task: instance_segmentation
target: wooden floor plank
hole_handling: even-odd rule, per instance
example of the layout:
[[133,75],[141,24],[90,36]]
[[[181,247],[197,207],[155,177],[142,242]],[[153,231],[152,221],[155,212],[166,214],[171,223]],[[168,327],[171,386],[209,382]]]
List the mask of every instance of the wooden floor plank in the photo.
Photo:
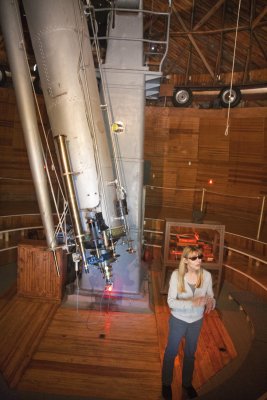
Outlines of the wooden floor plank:
[[0,325],[0,368],[6,380],[10,387],[15,387],[19,381],[24,370],[27,366],[44,333],[46,328],[53,316],[55,311],[58,306],[42,302],[35,302],[16,296],[14,296],[1,312]]
[[[133,374],[129,377],[108,375],[106,374],[90,374],[85,371],[83,373],[74,371],[67,371],[49,370],[44,373],[44,369],[29,369],[23,381],[23,389],[31,389],[35,382],[39,382],[38,391],[42,392],[46,392],[52,388],[56,388],[56,393],[73,395],[113,400],[117,400],[121,399],[126,400],[132,400],[136,399],[145,400],[155,400],[159,399],[160,387],[160,381],[156,374],[147,374],[143,372],[139,374]],[[45,375],[41,381],[40,375]]]
[[[20,390],[33,390],[33,382],[35,382],[35,390],[45,390],[49,379],[49,391],[53,393],[62,394],[66,393],[108,399],[157,399],[160,392],[160,361],[155,319],[153,314],[138,314],[116,313],[100,317],[98,313],[93,311],[81,311],[82,322],[71,318],[75,316],[72,309],[60,309],[52,322],[19,385]],[[60,379],[66,382],[64,387],[58,386],[58,380],[54,378],[60,372]],[[85,317],[89,312],[91,325],[87,326]],[[103,392],[103,388],[107,388],[107,392]]]

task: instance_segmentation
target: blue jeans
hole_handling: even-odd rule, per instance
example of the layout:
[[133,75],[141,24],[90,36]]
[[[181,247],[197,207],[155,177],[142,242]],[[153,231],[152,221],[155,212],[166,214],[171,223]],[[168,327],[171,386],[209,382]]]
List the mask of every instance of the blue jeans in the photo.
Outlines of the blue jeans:
[[169,322],[169,331],[168,342],[166,347],[163,361],[162,374],[162,385],[171,385],[173,377],[173,371],[175,358],[178,354],[179,346],[182,337],[185,337],[185,344],[183,365],[182,374],[182,386],[189,386],[192,384],[192,380],[194,367],[195,353],[197,348],[197,344],[203,320],[203,318],[197,321],[192,323],[188,323],[183,321],[176,318],[171,315]]

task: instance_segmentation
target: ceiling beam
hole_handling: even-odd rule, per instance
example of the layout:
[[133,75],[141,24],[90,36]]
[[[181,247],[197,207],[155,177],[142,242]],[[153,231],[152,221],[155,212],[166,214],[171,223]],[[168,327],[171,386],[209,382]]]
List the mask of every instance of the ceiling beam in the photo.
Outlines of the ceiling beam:
[[218,0],[217,2],[205,15],[193,28],[193,31],[195,31],[199,29],[205,22],[209,20],[209,19],[222,5],[227,0]]
[[[214,83],[219,80],[220,80],[220,74],[222,59],[223,51],[223,47],[224,35],[222,31],[220,34],[220,42],[217,56],[216,61],[214,77]],[[226,1],[223,6],[221,18],[221,23],[223,28],[225,25],[226,6]]]
[[[188,34],[197,35],[202,35],[213,34],[234,32],[235,32],[237,28],[238,31],[250,30],[250,26],[248,25],[242,25],[244,26],[235,27],[223,28],[211,30],[193,31],[188,31],[190,30],[179,32],[172,32],[171,31],[170,36],[174,37],[183,36],[187,36]],[[261,22],[263,23],[259,23],[258,26],[266,25],[266,22]]]
[[261,13],[256,17],[252,23],[252,29],[253,29],[257,26],[260,21],[265,15],[267,12],[267,6],[265,6],[265,7]]
[[251,28],[249,34],[249,45],[247,51],[246,63],[245,64],[243,79],[243,83],[247,83],[246,82],[249,78],[249,71],[251,59],[252,47],[252,42],[253,34],[252,36],[253,31],[252,28],[252,24],[254,19],[255,11],[255,0],[251,0],[250,7],[250,26]]
[[266,49],[262,44],[260,39],[255,31],[253,31],[253,35],[263,55],[266,61],[267,61],[267,54]]
[[[188,83],[190,70],[191,66],[192,56],[192,44],[190,41],[190,47],[188,55],[186,70],[185,81],[185,85],[189,84]],[[195,6],[195,0],[193,0],[192,5],[191,19],[190,24],[190,29],[192,30],[194,22]]]
[[[189,33],[188,33],[188,37],[193,46],[197,52],[203,63],[206,68],[210,74],[213,79],[214,77],[214,73],[212,69],[209,64],[204,55],[198,46],[195,40],[191,34]],[[181,25],[184,30],[184,31],[189,32],[188,31],[185,24],[179,14],[179,13],[174,5],[172,5],[172,9],[176,18],[177,18]]]

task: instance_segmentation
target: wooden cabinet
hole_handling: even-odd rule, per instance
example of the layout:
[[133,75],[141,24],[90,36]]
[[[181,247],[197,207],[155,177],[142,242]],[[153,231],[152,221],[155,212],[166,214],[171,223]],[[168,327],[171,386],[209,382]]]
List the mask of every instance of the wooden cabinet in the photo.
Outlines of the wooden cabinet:
[[162,259],[163,263],[162,276],[161,293],[167,293],[170,276],[173,270],[178,268],[180,257],[184,247],[188,245],[198,245],[202,247],[204,257],[202,263],[203,267],[212,273],[215,297],[217,297],[219,293],[221,282],[224,245],[224,237],[225,227],[215,222],[208,222],[200,224],[180,220],[166,219],[165,229],[164,245]]
[[64,287],[66,278],[66,257],[62,250],[58,249],[55,254],[57,259],[60,274],[58,275],[55,263],[53,252],[47,249],[45,242],[32,240],[18,245],[18,266],[17,289],[18,294],[22,296],[41,299],[54,302],[60,302],[63,296]]

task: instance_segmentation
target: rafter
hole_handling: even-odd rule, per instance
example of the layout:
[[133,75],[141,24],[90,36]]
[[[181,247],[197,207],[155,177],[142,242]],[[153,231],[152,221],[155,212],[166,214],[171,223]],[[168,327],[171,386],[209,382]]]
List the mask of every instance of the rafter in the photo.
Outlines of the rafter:
[[[214,77],[214,73],[208,62],[205,57],[202,51],[201,51],[192,35],[189,33],[188,32],[188,37],[193,46],[197,52],[206,68],[210,74],[213,79]],[[185,24],[179,14],[179,13],[174,5],[172,5],[172,8],[175,16],[178,20],[184,30],[184,31],[188,31]]]
[[243,79],[243,83],[245,83],[247,81],[249,74],[249,70],[251,58],[252,46],[252,39],[253,37],[252,32],[253,32],[252,28],[252,24],[254,19],[255,9],[255,0],[251,0],[250,7],[250,22],[251,28],[249,34],[249,45],[247,51],[246,63],[245,64]]
[[[203,35],[223,33],[235,32],[236,30],[241,31],[250,30],[250,26],[248,25],[245,25],[237,27],[232,27],[209,30],[193,31],[186,30],[188,31],[176,32],[172,32],[171,31],[170,36],[175,37],[182,36],[186,36],[189,34],[196,36],[194,35]],[[267,24],[264,22],[261,23],[259,23],[258,26],[265,25]]]
[[267,55],[266,48],[262,45],[261,41],[258,36],[256,32],[254,31],[253,30],[253,35],[263,55],[266,61],[267,61]]
[[252,29],[254,29],[265,15],[267,12],[267,6],[265,6],[265,7],[261,13],[255,18],[252,24]]
[[222,5],[227,0],[218,0],[218,1],[206,14],[194,27],[193,30],[194,31],[198,30],[201,26],[205,24],[210,18]]
[[[189,74],[191,66],[192,54],[192,44],[190,41],[190,45],[189,52],[187,62],[186,70],[185,81],[185,85],[187,85],[189,78]],[[194,22],[195,6],[195,0],[193,0],[192,5],[191,19],[190,26],[191,30],[192,30]]]
[[[223,43],[224,35],[222,31],[220,34],[220,41],[219,48],[216,60],[215,72],[214,77],[214,84],[217,79],[218,81],[218,76],[220,76],[220,72],[222,59],[223,49]],[[223,28],[225,24],[226,6],[226,1],[223,6],[222,15],[221,17],[222,21],[222,26]]]

